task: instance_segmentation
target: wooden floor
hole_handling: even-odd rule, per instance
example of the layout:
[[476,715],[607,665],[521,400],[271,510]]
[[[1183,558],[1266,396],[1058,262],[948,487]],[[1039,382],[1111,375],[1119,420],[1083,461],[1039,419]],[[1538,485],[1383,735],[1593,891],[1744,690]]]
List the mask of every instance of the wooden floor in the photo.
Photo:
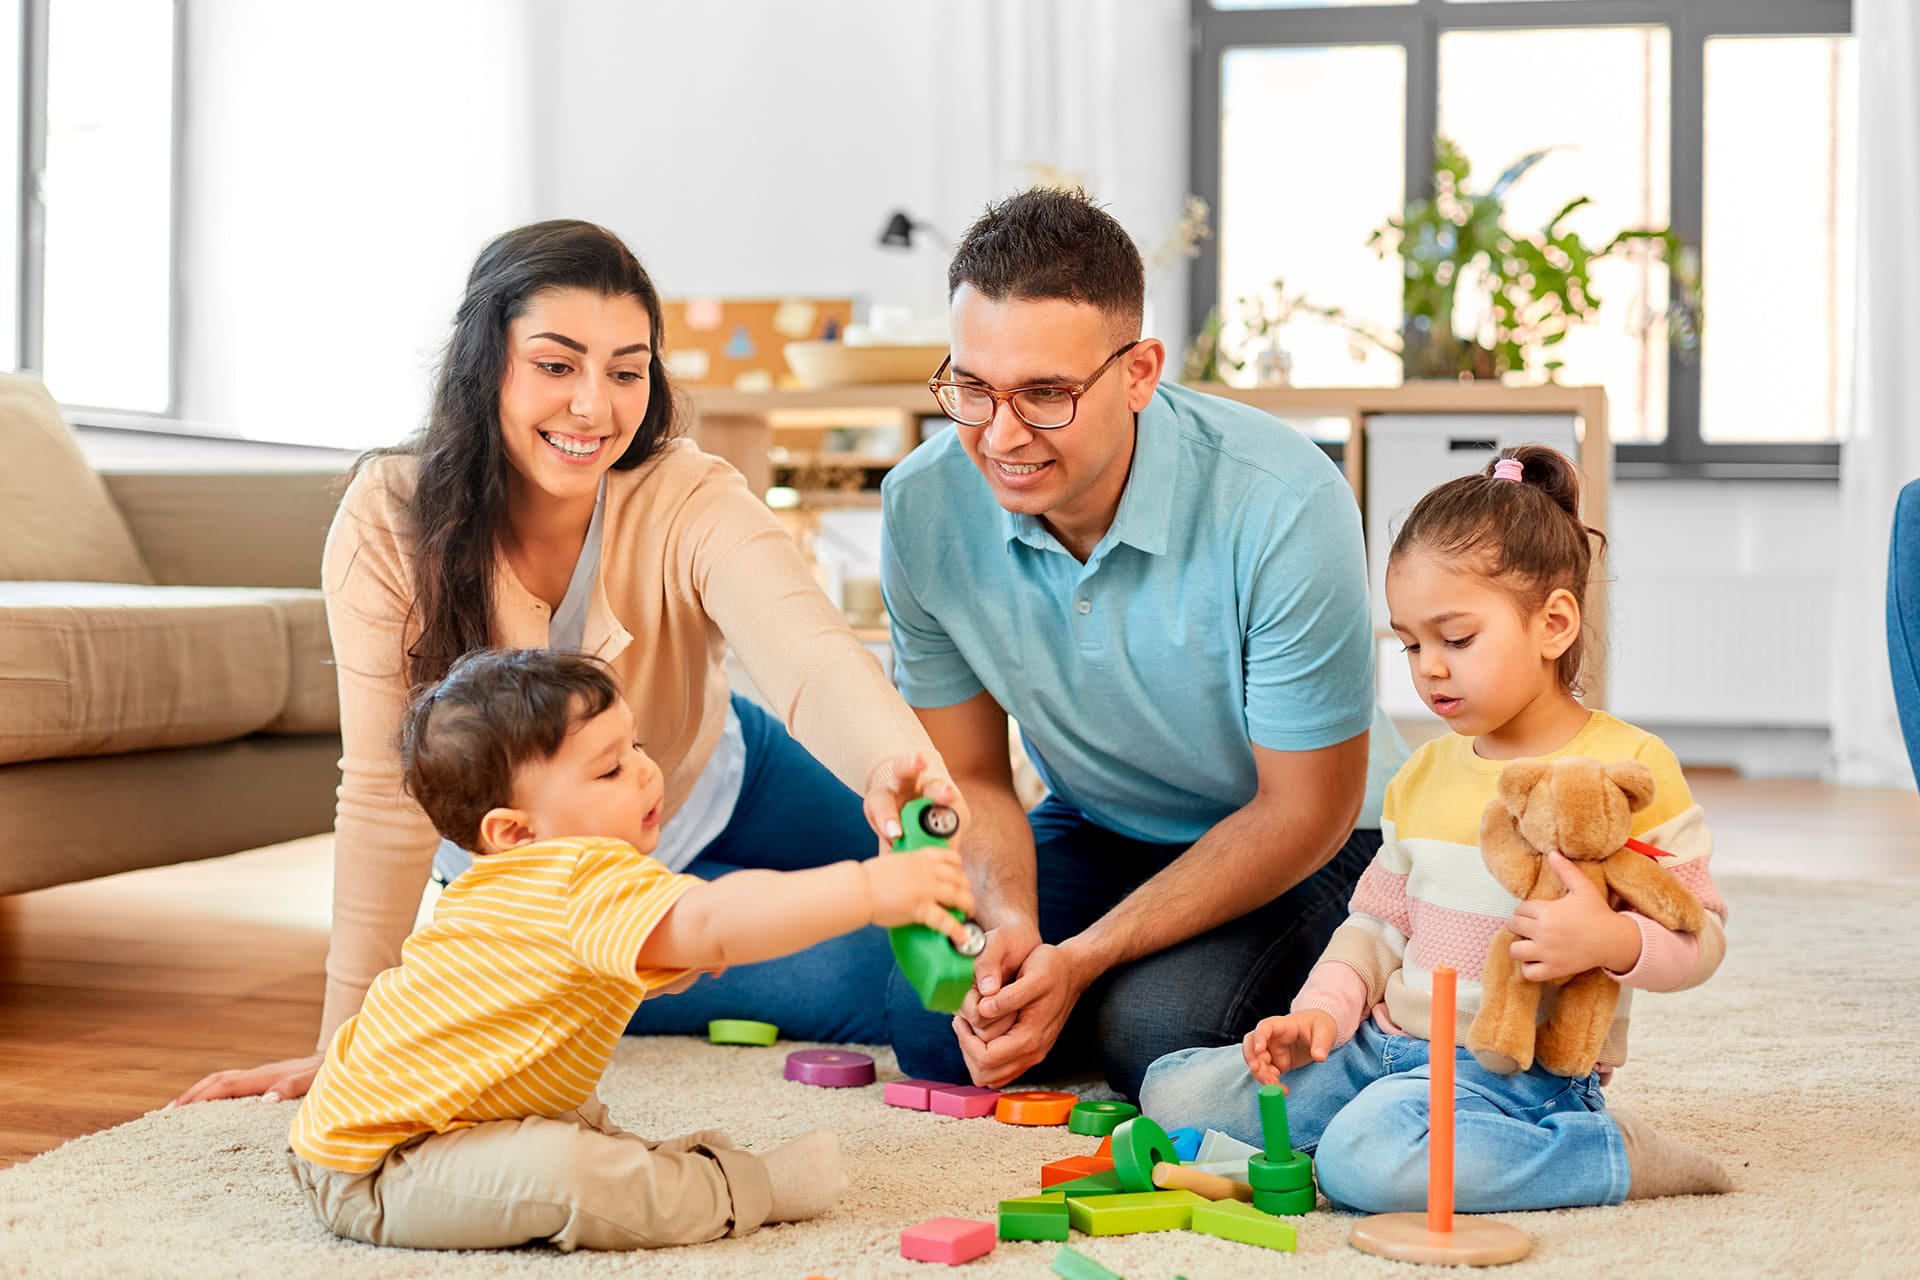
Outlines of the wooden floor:
[[[213,1069],[254,1065],[310,1050],[318,1025],[331,881],[331,839],[320,837],[224,859],[136,873],[0,899],[0,1165],[16,1163],[74,1137],[138,1117]],[[1910,793],[1837,789],[1802,781],[1750,781],[1705,771],[1690,775],[1716,833],[1718,873],[1920,881],[1920,796]]]

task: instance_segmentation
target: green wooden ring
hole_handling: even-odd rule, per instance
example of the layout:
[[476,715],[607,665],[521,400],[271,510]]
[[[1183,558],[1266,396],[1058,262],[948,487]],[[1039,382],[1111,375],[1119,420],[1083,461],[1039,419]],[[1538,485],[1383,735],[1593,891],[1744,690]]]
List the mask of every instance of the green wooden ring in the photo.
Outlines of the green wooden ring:
[[1253,1155],[1248,1158],[1247,1182],[1254,1190],[1281,1193],[1313,1188],[1313,1165],[1311,1156],[1295,1151],[1288,1158],[1280,1160],[1271,1159],[1264,1155]]
[[1112,1131],[1111,1153],[1119,1180],[1128,1191],[1149,1192],[1156,1189],[1152,1180],[1153,1168],[1160,1163],[1179,1164],[1178,1153],[1164,1129],[1148,1117],[1140,1115],[1124,1121]]
[[1295,1216],[1313,1212],[1316,1206],[1316,1193],[1310,1185],[1304,1189],[1282,1192],[1255,1191],[1253,1195],[1253,1207],[1267,1214],[1279,1216]]
[[718,1019],[708,1022],[709,1041],[715,1044],[761,1046],[772,1046],[779,1038],[778,1028],[773,1024],[751,1020],[729,1019]]
[[1082,1100],[1071,1110],[1068,1121],[1069,1132],[1085,1136],[1103,1137],[1111,1133],[1122,1123],[1140,1114],[1139,1107],[1119,1100]]

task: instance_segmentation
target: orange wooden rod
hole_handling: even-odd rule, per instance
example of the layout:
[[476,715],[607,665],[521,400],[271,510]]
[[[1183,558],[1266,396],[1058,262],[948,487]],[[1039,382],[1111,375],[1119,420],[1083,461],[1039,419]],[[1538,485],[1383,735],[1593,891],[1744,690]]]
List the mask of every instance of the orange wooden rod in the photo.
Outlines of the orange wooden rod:
[[1439,965],[1432,972],[1430,1040],[1430,1150],[1427,1224],[1430,1233],[1451,1234],[1453,1227],[1454,1185],[1454,1108],[1456,997],[1457,970]]
[[1164,1162],[1156,1164],[1152,1171],[1152,1181],[1156,1187],[1189,1190],[1205,1198],[1215,1201],[1233,1199],[1251,1203],[1254,1189],[1249,1185],[1223,1176]]

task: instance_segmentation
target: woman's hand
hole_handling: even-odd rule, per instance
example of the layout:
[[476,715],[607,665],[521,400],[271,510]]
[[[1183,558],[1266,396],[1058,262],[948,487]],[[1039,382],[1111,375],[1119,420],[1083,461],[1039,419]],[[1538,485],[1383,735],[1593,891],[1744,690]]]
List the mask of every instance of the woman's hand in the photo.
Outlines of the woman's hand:
[[924,797],[934,803],[953,809],[959,818],[959,831],[964,835],[968,816],[964,801],[956,785],[945,775],[929,771],[922,753],[917,751],[894,759],[891,771],[895,780],[895,786],[876,785],[867,795],[864,802],[865,815],[879,839],[882,852],[890,851],[893,843],[902,833],[900,814],[905,804],[918,797]]
[[324,1059],[324,1052],[317,1051],[305,1057],[280,1061],[245,1070],[225,1070],[209,1074],[169,1103],[169,1107],[210,1100],[257,1096],[262,1096],[264,1101],[276,1102],[305,1096]]

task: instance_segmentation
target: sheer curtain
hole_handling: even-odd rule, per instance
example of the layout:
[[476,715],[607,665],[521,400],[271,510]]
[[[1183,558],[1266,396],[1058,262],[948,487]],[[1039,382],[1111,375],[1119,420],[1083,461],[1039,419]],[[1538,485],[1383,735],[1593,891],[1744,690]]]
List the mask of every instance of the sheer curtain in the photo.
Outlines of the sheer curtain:
[[1913,787],[1894,705],[1885,631],[1885,593],[1891,519],[1897,493],[1904,483],[1920,476],[1920,316],[1912,301],[1920,295],[1920,245],[1912,235],[1920,213],[1920,23],[1920,9],[1910,0],[1855,0],[1853,9],[1859,61],[1861,222],[1858,334],[1852,431],[1842,454],[1843,533],[1836,616],[1832,780],[1848,785]]

